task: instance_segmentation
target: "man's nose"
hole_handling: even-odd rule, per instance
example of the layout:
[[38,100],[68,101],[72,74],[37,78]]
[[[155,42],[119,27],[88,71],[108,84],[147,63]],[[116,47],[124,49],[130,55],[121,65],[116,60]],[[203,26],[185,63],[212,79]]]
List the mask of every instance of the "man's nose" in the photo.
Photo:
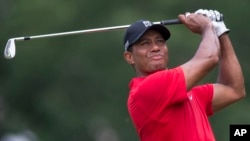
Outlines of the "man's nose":
[[160,49],[159,45],[158,45],[155,43],[153,43],[151,50],[151,51],[155,52],[160,51]]

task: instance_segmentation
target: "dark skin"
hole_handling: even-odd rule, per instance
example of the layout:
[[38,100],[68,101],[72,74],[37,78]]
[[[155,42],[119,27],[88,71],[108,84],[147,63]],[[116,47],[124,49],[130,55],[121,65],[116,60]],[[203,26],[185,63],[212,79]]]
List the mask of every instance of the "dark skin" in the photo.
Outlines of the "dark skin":
[[[185,15],[181,14],[178,17],[183,24],[192,32],[201,35],[201,41],[197,50],[193,57],[187,62],[180,66],[184,73],[186,84],[186,88],[188,92],[192,88],[200,81],[217,65],[219,65],[219,71],[217,83],[214,84],[214,93],[212,107],[213,105],[213,111],[216,112],[241,99],[245,96],[245,91],[244,80],[241,68],[238,60],[236,56],[234,51],[233,46],[227,34],[227,33],[222,35],[218,38],[215,32],[212,22],[206,17],[202,15],[196,14],[192,14],[186,18]],[[131,51],[125,51],[124,56],[125,60],[134,67],[136,72],[138,76],[146,76],[158,71],[162,70],[167,69],[168,59],[168,49],[165,41],[162,36],[158,31],[152,30],[148,30],[142,37],[141,39],[131,46]]]
[[125,52],[124,56],[131,65],[133,65],[139,77],[140,76],[145,76],[160,70],[166,69],[166,68],[168,61],[168,49],[166,45],[166,42],[160,33],[154,30],[148,30],[141,39],[134,44],[132,48],[133,52]]

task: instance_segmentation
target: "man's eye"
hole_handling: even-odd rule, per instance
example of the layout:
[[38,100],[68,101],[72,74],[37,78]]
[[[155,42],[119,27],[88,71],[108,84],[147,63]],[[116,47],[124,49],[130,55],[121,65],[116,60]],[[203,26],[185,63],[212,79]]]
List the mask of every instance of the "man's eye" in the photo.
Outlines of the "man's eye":
[[161,43],[165,43],[165,40],[161,39],[160,38],[157,42]]
[[160,45],[165,45],[166,41],[162,39],[158,40],[157,39],[157,44]]
[[143,46],[145,45],[148,45],[150,43],[148,41],[144,41],[139,44]]

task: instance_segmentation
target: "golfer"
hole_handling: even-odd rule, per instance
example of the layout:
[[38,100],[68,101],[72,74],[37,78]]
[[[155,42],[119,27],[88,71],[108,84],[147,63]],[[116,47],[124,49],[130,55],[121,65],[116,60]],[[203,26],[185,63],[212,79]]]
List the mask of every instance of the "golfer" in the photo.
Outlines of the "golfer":
[[[229,31],[226,27],[219,12],[215,10],[200,9],[193,13],[180,14],[177,18],[192,32],[200,35],[201,39],[196,52],[192,58],[183,64],[173,68],[168,68],[168,47],[166,42],[170,37],[170,32],[164,25],[156,24],[146,20],[138,20],[127,29],[124,39],[124,57],[128,64],[132,65],[137,75],[130,82],[129,87],[130,89],[127,104],[129,113],[133,122],[139,137],[141,141],[214,141],[215,137],[211,128],[208,117],[228,106],[242,99],[245,95],[244,79],[240,65],[228,35]],[[218,65],[219,69],[217,83],[197,84],[211,71]]]

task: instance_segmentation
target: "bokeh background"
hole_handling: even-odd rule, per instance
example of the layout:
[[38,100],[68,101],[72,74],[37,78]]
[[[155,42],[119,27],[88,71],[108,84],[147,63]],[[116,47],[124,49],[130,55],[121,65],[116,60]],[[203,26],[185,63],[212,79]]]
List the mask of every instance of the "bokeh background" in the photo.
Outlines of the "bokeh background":
[[[137,135],[129,117],[126,106],[128,91],[128,83],[135,74],[133,70],[123,59],[123,37],[125,30],[112,31],[42,39],[20,42],[16,42],[16,57],[10,60],[0,57],[0,141],[44,141],[138,141]],[[8,39],[14,37],[62,32],[130,24],[139,19],[146,19],[154,21],[177,18],[179,13],[191,12],[201,8],[208,9],[216,9],[223,13],[227,27],[231,29],[230,36],[241,64],[245,78],[247,95],[249,91],[250,70],[249,59],[250,46],[249,34],[250,16],[249,12],[250,0],[244,0],[237,1],[213,0],[208,1],[196,0],[177,1],[171,0],[128,0],[124,1],[118,0],[24,0],[0,0],[0,50],[2,54]],[[210,118],[215,135],[218,141],[229,141],[229,124],[250,124],[250,99],[248,95],[245,99],[229,107]],[[197,48],[200,40],[199,36],[190,32],[182,25],[172,25],[168,27],[172,33],[172,37],[168,42],[170,53],[170,68],[179,65],[191,58]],[[216,69],[200,83],[216,82],[217,69]]]

